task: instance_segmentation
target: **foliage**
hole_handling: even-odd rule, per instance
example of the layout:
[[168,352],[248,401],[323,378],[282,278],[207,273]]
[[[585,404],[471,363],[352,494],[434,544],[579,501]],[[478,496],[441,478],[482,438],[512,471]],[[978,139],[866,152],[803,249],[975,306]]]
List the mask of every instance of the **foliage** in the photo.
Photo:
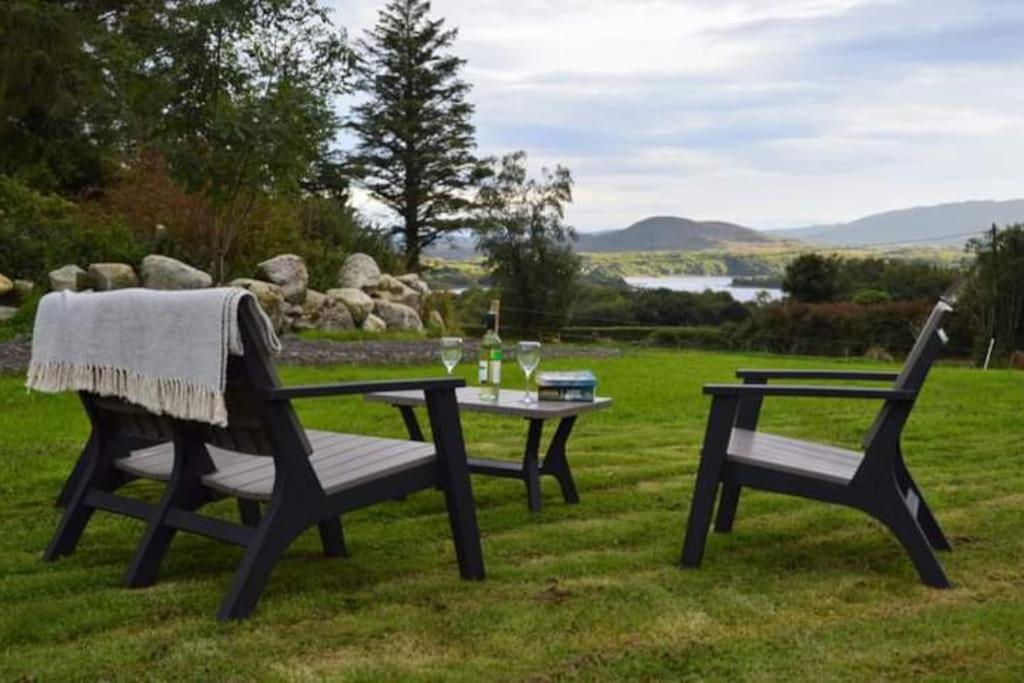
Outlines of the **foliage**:
[[346,257],[355,252],[365,253],[373,257],[385,272],[400,272],[401,261],[390,240],[384,232],[367,223],[344,201],[336,198],[308,197],[299,204],[299,248],[294,250],[305,258],[310,272],[310,287],[323,291],[337,286],[340,268]]
[[449,232],[459,229],[471,204],[467,194],[477,183],[485,170],[474,155],[473,107],[465,98],[471,86],[458,75],[465,61],[448,52],[457,35],[456,29],[446,29],[443,20],[430,18],[431,3],[425,0],[391,0],[380,13],[377,24],[360,43],[356,85],[366,99],[354,107],[348,124],[359,140],[352,156],[353,169],[367,189],[401,219],[391,232],[403,240],[407,270],[418,270],[421,251]]
[[[737,347],[779,353],[845,356],[862,355],[870,348],[877,347],[898,355],[907,353],[915,341],[920,325],[933,307],[933,302],[901,302],[866,305],[850,303],[815,304],[784,302],[757,308],[750,319],[735,330],[733,342]],[[951,352],[963,351],[964,339],[954,339],[951,344]]]
[[166,6],[153,20],[161,55],[152,70],[166,90],[159,123],[154,132],[174,175],[182,180],[188,193],[201,192],[210,204],[205,233],[215,257],[205,265],[223,280],[230,254],[261,199],[298,194],[315,169],[339,126],[330,98],[343,91],[348,56],[343,35],[333,28],[326,10],[311,0],[217,0],[183,0]]
[[0,272],[10,277],[23,277],[43,284],[50,269],[69,263],[87,265],[92,262],[115,261],[138,263],[147,247],[123,221],[94,207],[80,208],[60,198],[31,190],[12,178],[0,176]]
[[[893,301],[937,301],[954,283],[961,274],[957,266],[916,259],[882,258],[843,258],[841,262],[841,279],[844,296],[855,300],[858,293],[873,289]],[[881,302],[886,299],[875,296],[875,300]]]
[[990,338],[996,340],[995,356],[1004,359],[1013,351],[1024,349],[1024,223],[999,230],[994,226],[991,234],[984,238],[972,240],[968,248],[976,257],[976,266],[966,283],[961,298],[962,306],[974,323],[976,332],[975,355],[981,361],[987,351]]
[[559,329],[566,323],[580,273],[581,260],[572,249],[573,229],[564,223],[564,205],[572,201],[572,180],[569,170],[560,166],[551,171],[543,168],[540,180],[527,178],[526,155],[523,151],[505,156],[481,186],[478,197],[479,209],[475,224],[478,231],[478,242],[502,299],[502,315],[514,328],[529,332]]
[[117,146],[121,139],[118,82],[111,69],[110,44],[104,39],[107,29],[101,19],[110,3],[31,0],[6,0],[0,4],[0,146],[0,174],[14,175],[30,187],[45,192],[77,193],[104,184],[115,169]]
[[[890,370],[893,365],[670,350],[626,351],[617,358],[542,358],[542,369],[592,369],[615,406],[578,419],[567,451],[582,501],[566,506],[550,477],[542,482],[544,509],[539,515],[527,511],[521,484],[479,475],[472,480],[488,573],[486,582],[464,582],[458,577],[442,495],[432,490],[399,502],[355,511],[344,518],[351,556],[341,561],[323,558],[315,530],[298,537],[275,568],[254,619],[246,624],[218,624],[213,615],[242,555],[236,548],[189,534],[176,535],[154,589],[126,590],[121,579],[143,532],[140,522],[97,513],[75,554],[49,566],[39,558],[60,517],[53,499],[88,437],[88,423],[74,394],[26,394],[21,376],[0,377],[0,510],[4,531],[0,538],[0,681],[262,680],[405,681],[795,681],[954,680],[1019,681],[1024,670],[1024,547],[1020,421],[1024,373],[938,366],[915,407],[903,443],[906,460],[956,547],[941,558],[958,588],[940,592],[921,586],[906,554],[882,527],[851,511],[761,492],[742,497],[734,534],[711,536],[701,570],[680,571],[678,559],[709,402],[699,389],[703,383],[735,381],[736,367],[770,367]],[[879,406],[875,401],[768,400],[762,415],[765,430],[855,449]],[[397,411],[354,398],[295,402],[304,427],[407,439]],[[506,458],[522,450],[526,431],[520,420],[466,413],[460,419],[469,450],[476,457]],[[389,366],[282,367],[285,385],[435,376],[441,364]],[[238,519],[232,499],[210,504],[211,514]],[[133,484],[132,494],[157,502],[163,487]],[[470,380],[475,364],[462,362],[455,375]],[[522,376],[515,368],[508,385],[520,389]]]
[[841,260],[834,256],[825,256],[815,253],[807,253],[796,258],[786,268],[782,288],[786,295],[798,301],[808,303],[825,303],[839,300],[842,292],[841,276]]

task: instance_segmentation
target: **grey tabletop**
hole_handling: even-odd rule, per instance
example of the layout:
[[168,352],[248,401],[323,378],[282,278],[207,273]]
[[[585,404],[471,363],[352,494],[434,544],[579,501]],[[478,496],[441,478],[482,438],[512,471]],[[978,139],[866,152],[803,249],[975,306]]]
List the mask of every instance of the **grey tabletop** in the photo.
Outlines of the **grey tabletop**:
[[[459,407],[464,411],[507,415],[531,419],[560,419],[607,408],[612,405],[612,399],[607,397],[596,397],[593,402],[542,401],[529,404],[522,403],[525,391],[501,389],[497,403],[480,398],[478,387],[464,387],[456,390]],[[365,395],[365,401],[384,403],[396,406],[407,406],[414,407],[426,405],[423,391],[398,391],[374,393]]]

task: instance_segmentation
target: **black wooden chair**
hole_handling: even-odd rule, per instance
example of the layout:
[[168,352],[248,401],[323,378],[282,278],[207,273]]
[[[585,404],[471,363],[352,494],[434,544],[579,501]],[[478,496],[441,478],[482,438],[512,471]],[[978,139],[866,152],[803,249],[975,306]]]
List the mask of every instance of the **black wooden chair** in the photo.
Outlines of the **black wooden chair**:
[[[219,619],[246,618],[255,607],[276,561],[299,534],[316,524],[327,554],[340,555],[345,549],[339,518],[343,512],[394,499],[423,489],[438,488],[444,491],[461,576],[468,579],[484,579],[484,568],[455,391],[465,381],[456,379],[415,380],[281,387],[256,323],[255,302],[246,299],[238,310],[245,355],[229,357],[226,396],[229,426],[223,428],[160,417],[125,402],[84,395],[83,401],[95,428],[61,523],[45,555],[48,560],[72,552],[93,510],[104,509],[147,519],[148,525],[125,578],[128,586],[150,586],[156,579],[160,563],[178,529],[244,546],[245,553],[219,612]],[[303,430],[291,405],[292,399],[350,395],[387,390],[424,390],[434,442],[427,443]],[[170,450],[172,464],[162,500],[155,506],[112,494],[125,475],[153,477]],[[254,504],[266,503],[266,514],[241,524],[197,513],[197,508],[224,495]],[[106,446],[124,437],[171,441],[174,446],[159,445],[118,458],[125,450]]]
[[[703,392],[713,397],[682,554],[683,567],[698,567],[701,563],[718,487],[722,489],[715,526],[716,532],[731,532],[742,487],[748,487],[810,498],[864,510],[888,527],[907,551],[924,584],[946,589],[950,584],[933,550],[950,550],[950,545],[905,464],[900,437],[929,371],[948,338],[939,324],[952,307],[940,301],[931,313],[900,373],[786,370],[742,370],[737,373],[744,385],[706,385]],[[863,441],[863,453],[778,436],[756,430],[764,397],[788,397],[883,400],[884,404]],[[855,380],[892,382],[889,388],[816,385],[797,386],[768,384],[771,379],[796,380]]]

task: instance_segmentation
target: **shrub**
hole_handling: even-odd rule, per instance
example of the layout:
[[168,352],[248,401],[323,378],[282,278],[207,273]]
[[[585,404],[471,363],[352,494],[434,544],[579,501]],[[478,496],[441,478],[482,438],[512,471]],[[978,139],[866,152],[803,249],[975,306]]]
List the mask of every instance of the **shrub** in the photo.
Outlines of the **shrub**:
[[892,297],[887,292],[875,289],[860,289],[851,298],[852,302],[861,305],[870,305],[884,303],[888,303],[892,301]]
[[867,306],[851,303],[827,304],[810,304],[783,302],[759,308],[749,322],[735,330],[734,339],[736,344],[744,348],[778,353],[819,354],[838,356],[864,355],[871,347],[882,347],[895,354],[905,354],[914,343],[921,323],[934,305],[930,302],[900,302]]

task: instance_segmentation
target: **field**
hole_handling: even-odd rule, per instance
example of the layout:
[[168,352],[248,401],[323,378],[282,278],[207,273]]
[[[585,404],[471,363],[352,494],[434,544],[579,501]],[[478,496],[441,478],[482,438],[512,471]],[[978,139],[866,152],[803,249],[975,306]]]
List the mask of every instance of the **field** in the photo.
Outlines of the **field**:
[[[742,502],[733,535],[711,537],[703,569],[685,572],[676,567],[708,403],[699,391],[703,381],[727,381],[739,366],[852,366],[835,361],[712,353],[627,351],[621,358],[549,362],[546,367],[591,367],[616,403],[612,410],[582,418],[569,449],[582,500],[576,507],[562,504],[552,480],[544,483],[544,512],[528,514],[521,486],[508,480],[474,479],[489,579],[481,583],[462,583],[457,575],[440,494],[431,491],[346,517],[350,559],[320,558],[315,532],[302,537],[278,566],[253,620],[221,625],[213,617],[241,551],[185,534],[176,538],[155,588],[126,590],[118,585],[142,528],[138,522],[97,514],[76,554],[50,566],[39,559],[59,516],[51,504],[87,433],[75,396],[26,395],[19,377],[0,377],[0,680],[77,681],[194,680],[496,681],[631,680],[1023,680],[1024,674],[1024,428],[1021,423],[1024,374],[939,366],[933,374],[905,436],[906,457],[956,549],[941,559],[956,588],[943,592],[922,587],[902,550],[879,525],[860,513],[791,498],[751,492]],[[764,425],[777,432],[853,446],[869,423],[873,405],[786,399],[766,404]],[[306,401],[299,406],[306,427],[400,436],[400,419],[388,409],[354,399]],[[524,424],[497,418],[465,416],[466,439],[475,454],[513,456],[523,448]],[[440,367],[281,369],[287,383],[378,377],[437,376]],[[134,483],[141,495],[154,498],[160,489]],[[230,517],[234,507],[225,500],[213,508]],[[509,368],[509,384],[519,386],[519,370]]]

